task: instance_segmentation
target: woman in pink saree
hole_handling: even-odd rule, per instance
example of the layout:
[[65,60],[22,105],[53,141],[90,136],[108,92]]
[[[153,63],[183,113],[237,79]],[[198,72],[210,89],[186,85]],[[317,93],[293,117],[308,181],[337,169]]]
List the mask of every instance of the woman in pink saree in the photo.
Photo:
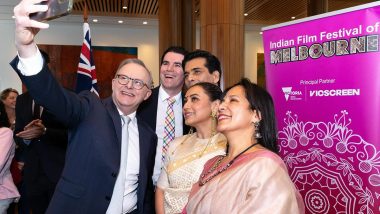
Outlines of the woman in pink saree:
[[205,165],[198,182],[193,185],[187,205],[184,209],[184,213],[271,213],[280,213],[289,214],[304,213],[304,206],[301,196],[289,177],[286,166],[282,160],[277,154],[278,150],[276,139],[276,128],[273,101],[268,92],[246,79],[242,79],[241,81],[224,92],[224,97],[218,111],[218,123],[217,130],[225,135],[228,143],[227,155],[219,155],[209,160]]

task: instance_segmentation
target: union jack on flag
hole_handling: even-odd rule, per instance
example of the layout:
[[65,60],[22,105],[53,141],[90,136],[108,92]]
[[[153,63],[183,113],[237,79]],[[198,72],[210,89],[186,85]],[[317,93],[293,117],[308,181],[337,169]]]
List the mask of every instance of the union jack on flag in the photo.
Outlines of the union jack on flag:
[[97,85],[96,71],[95,66],[93,59],[93,57],[91,45],[91,38],[89,25],[86,21],[83,26],[84,38],[84,39],[81,50],[80,59],[78,67],[77,73],[76,92],[78,93],[84,90],[89,90],[95,93],[99,96]]

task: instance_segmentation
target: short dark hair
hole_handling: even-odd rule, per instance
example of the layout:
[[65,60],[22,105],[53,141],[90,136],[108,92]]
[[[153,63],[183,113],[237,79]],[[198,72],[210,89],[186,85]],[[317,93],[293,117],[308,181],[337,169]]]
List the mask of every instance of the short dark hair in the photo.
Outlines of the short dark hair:
[[164,58],[165,57],[167,53],[171,52],[183,55],[184,56],[186,56],[188,53],[188,51],[182,47],[178,46],[172,46],[168,48],[167,48],[163,54],[162,54],[161,58],[160,65],[162,65]]
[[221,100],[223,94],[219,86],[216,85],[208,82],[198,82],[186,90],[188,90],[191,88],[198,86],[202,88],[207,95],[209,97],[210,101]]
[[[192,52],[191,52],[186,55],[185,55],[184,59],[182,63],[182,66],[185,67],[186,63],[191,60],[197,58],[204,58],[206,61],[205,67],[208,69],[210,74],[211,74],[215,71],[218,71],[219,73],[220,78],[222,77],[222,73],[221,66],[219,59],[215,56],[209,52],[204,50],[196,50]],[[219,80],[218,84],[219,86],[219,82],[220,82]]]
[[262,136],[262,138],[257,139],[259,144],[268,149],[278,154],[277,135],[276,122],[273,99],[270,94],[264,89],[256,84],[252,83],[249,79],[243,77],[239,82],[225,90],[223,96],[232,88],[239,86],[243,87],[245,94],[247,100],[248,100],[251,109],[260,112],[261,116],[261,119],[259,127],[259,131]]

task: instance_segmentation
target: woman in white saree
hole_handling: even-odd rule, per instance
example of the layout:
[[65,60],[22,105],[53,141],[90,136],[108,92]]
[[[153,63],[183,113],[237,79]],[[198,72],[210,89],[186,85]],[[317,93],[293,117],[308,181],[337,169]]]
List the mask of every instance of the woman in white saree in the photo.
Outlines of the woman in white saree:
[[156,214],[181,213],[188,200],[188,196],[190,192],[192,185],[197,182],[204,165],[207,161],[215,156],[224,154],[226,147],[226,138],[221,134],[216,132],[216,115],[222,92],[218,86],[210,83],[202,82],[194,85],[187,90],[184,101],[183,112],[186,124],[195,128],[197,132],[187,134],[172,141],[166,154],[164,165],[157,183],[156,194]]

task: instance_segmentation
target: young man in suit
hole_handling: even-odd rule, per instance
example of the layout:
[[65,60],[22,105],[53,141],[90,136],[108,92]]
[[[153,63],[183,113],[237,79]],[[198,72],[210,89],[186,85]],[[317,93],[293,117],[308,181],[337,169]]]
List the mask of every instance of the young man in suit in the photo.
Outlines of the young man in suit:
[[47,28],[49,24],[34,21],[29,18],[29,13],[46,11],[47,7],[38,5],[42,0],[31,1],[23,0],[14,9],[16,26],[15,33],[15,43],[19,55],[10,63],[27,87],[34,100],[55,116],[62,123],[69,128],[69,141],[64,169],[46,213],[62,214],[105,213],[111,214],[122,213],[154,213],[154,202],[152,178],[157,139],[155,133],[135,114],[139,104],[150,96],[151,92],[152,79],[150,73],[141,60],[135,59],[128,59],[121,63],[112,82],[112,96],[101,101],[95,94],[88,91],[82,92],[78,95],[64,89],[56,82],[42,58],[36,46],[34,38],[39,29]]
[[25,162],[23,169],[23,180],[25,187],[25,191],[26,195],[21,195],[26,198],[33,214],[44,214],[48,206],[62,172],[64,166],[67,143],[67,129],[59,122],[55,119],[53,115],[35,103],[28,91],[18,96],[16,104],[16,120],[15,127],[16,139],[20,148],[23,147],[24,160]]
[[186,88],[188,88],[196,83],[201,82],[208,82],[216,84],[220,87],[220,81],[222,73],[221,66],[219,59],[208,51],[200,50],[195,50],[195,51],[188,53],[185,57],[183,61],[185,84]]
[[170,145],[170,141],[164,143],[165,131],[167,131],[166,123],[167,109],[170,104],[168,99],[173,98],[174,102],[172,105],[172,109],[174,113],[174,137],[179,137],[188,132],[189,128],[185,125],[182,113],[182,96],[183,98],[182,90],[184,82],[184,73],[182,65],[182,61],[187,52],[184,48],[172,46],[168,48],[161,57],[160,76],[160,85],[152,90],[152,94],[150,98],[142,103],[139,107],[137,113],[143,120],[147,122],[156,133],[158,137],[153,178],[154,185],[156,183],[161,171],[163,160],[164,152],[163,148],[165,143]]

